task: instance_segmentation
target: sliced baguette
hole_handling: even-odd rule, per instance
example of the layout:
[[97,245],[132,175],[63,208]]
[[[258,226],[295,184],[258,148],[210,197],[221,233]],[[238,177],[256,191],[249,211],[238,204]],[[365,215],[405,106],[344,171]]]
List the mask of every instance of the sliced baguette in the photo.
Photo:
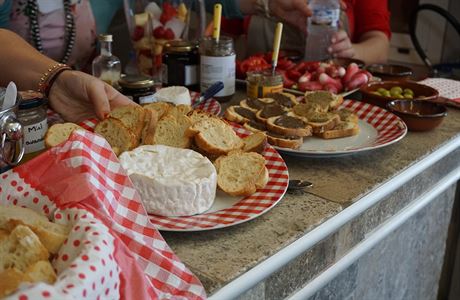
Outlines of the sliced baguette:
[[266,123],[268,118],[269,118],[282,115],[286,113],[287,113],[288,110],[284,107],[278,104],[270,104],[268,105],[267,105],[256,113],[256,117],[259,122],[261,122]]
[[83,130],[85,129],[76,124],[72,123],[57,123],[48,128],[48,129],[45,136],[45,146],[48,148],[54,147],[68,140],[68,139],[74,130]]
[[191,138],[185,134],[187,129],[192,125],[191,121],[187,116],[183,115],[179,115],[175,116],[166,114],[168,115],[161,118],[158,123],[156,127],[153,139],[153,144],[159,144],[173,147],[182,148],[189,148],[191,143]]
[[204,111],[200,109],[195,109],[191,111],[186,115],[191,119],[192,123],[193,124],[194,124],[202,120],[206,120],[210,119],[217,118],[217,116],[208,112]]
[[144,127],[145,113],[144,109],[140,106],[136,105],[127,105],[125,106],[121,106],[116,108],[110,112],[109,117],[111,117],[120,120],[127,128],[133,132],[138,140],[140,140],[143,128]]
[[41,215],[30,209],[11,205],[13,206],[0,206],[0,229],[11,231],[19,225],[24,225],[30,228],[39,238],[41,242],[47,249],[50,253],[56,254],[67,237],[69,232],[69,228],[63,225],[48,221],[47,216]]
[[349,122],[357,124],[359,120],[358,116],[350,110],[344,108],[337,111],[336,112],[339,116],[341,121],[345,122]]
[[266,105],[275,103],[275,100],[271,98],[260,98],[252,99],[248,98],[241,101],[240,102],[240,106],[241,106],[248,109],[253,111],[256,112],[261,109]]
[[203,150],[204,152],[216,155],[223,155],[228,153],[231,151],[243,148],[244,144],[241,138],[237,136],[233,129],[229,124],[222,120],[217,118],[213,118],[215,119],[203,120],[196,123],[188,129],[187,136],[193,136],[196,146]]
[[23,282],[24,275],[25,274],[16,268],[10,268],[3,271],[0,271],[0,298],[4,299],[3,298],[11,294],[17,290],[22,282]]
[[31,265],[39,261],[48,259],[49,255],[48,251],[40,241],[36,234],[27,226],[17,225],[11,232],[8,238],[3,240],[0,246],[0,272],[10,268],[15,268],[22,272],[23,272]]
[[245,196],[253,194],[257,189],[256,181],[260,187],[263,182],[260,178],[265,176],[265,159],[259,153],[251,152],[233,151],[228,155],[219,157],[215,162],[215,164],[218,174],[218,179],[217,181],[218,187],[226,193],[233,196]]
[[323,132],[329,130],[333,128],[340,122],[340,118],[338,114],[334,113],[326,112],[328,113],[320,112],[313,112],[307,115],[308,123],[312,128],[312,131],[314,134]]
[[48,260],[41,260],[29,266],[25,271],[23,280],[29,282],[45,282],[49,284],[53,284],[56,280],[56,274],[52,266]]
[[158,116],[158,119],[161,119],[173,106],[173,104],[168,102],[153,102],[155,103],[150,103],[146,105],[143,106],[144,109],[147,109],[156,111]]
[[166,113],[166,115],[172,115],[175,117],[176,117],[183,115],[187,115],[191,110],[192,112],[192,107],[189,105],[183,104],[179,104],[179,105],[171,107]]
[[247,108],[240,106],[231,106],[226,109],[226,110],[224,114],[224,117],[228,120],[236,123],[243,124],[256,119],[256,113],[253,111]]
[[153,110],[147,110],[146,108],[145,113],[145,119],[143,131],[142,130],[141,144],[146,145],[152,145],[156,126],[157,126],[158,120],[157,112]]
[[256,132],[244,138],[243,139],[244,144],[243,151],[248,152],[254,152],[261,153],[264,151],[267,141],[267,137],[265,133],[261,132]]
[[336,125],[333,129],[318,133],[314,134],[320,137],[326,139],[332,139],[346,137],[353,136],[358,134],[360,130],[358,125],[356,123],[350,122],[340,122],[340,123]]
[[257,189],[261,189],[265,187],[267,184],[269,180],[269,172],[267,168],[265,166],[264,170],[259,177],[255,184]]
[[268,98],[273,98],[276,102],[282,106],[287,108],[290,109],[296,105],[298,104],[298,102],[295,95],[288,93],[282,92],[278,92],[280,93],[269,93],[265,96]]
[[319,104],[315,103],[301,103],[293,107],[292,112],[299,116],[303,117],[307,117],[310,114],[316,112],[327,112]]
[[330,92],[326,91],[307,91],[305,94],[305,102],[308,103],[315,103],[321,106],[321,107],[324,111],[324,112],[336,110],[343,102],[343,97],[340,95],[336,95]]
[[266,124],[258,121],[249,121],[243,125],[243,127],[252,132],[263,132],[267,131],[267,127]]
[[276,117],[272,117],[267,120],[267,127],[269,131],[283,135],[289,136],[293,136],[304,137],[312,135],[312,129],[304,118],[298,116],[292,113],[288,113],[288,114]]
[[271,145],[283,148],[299,149],[303,143],[303,139],[302,137],[294,136],[285,136],[270,132],[267,132],[267,139],[268,141]]
[[110,117],[98,123],[95,128],[95,132],[105,138],[111,146],[114,152],[118,157],[122,152],[131,150],[139,145],[139,140],[137,136],[123,124],[120,120]]

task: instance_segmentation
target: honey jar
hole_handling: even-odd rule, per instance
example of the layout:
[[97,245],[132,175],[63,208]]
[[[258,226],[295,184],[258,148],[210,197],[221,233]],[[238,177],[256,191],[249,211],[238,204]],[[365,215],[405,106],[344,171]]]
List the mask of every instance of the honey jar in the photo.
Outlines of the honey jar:
[[278,73],[274,73],[270,70],[266,70],[262,71],[247,72],[247,96],[254,99],[257,98],[264,98],[267,94],[272,93],[278,93],[283,91],[283,79],[282,75]]

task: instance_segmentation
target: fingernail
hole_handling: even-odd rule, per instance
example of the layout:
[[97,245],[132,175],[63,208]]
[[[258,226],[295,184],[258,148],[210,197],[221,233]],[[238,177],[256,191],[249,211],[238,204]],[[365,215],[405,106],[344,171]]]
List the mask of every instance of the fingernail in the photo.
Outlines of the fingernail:
[[331,47],[330,47],[327,49],[329,53],[333,53],[331,52],[333,51]]
[[334,39],[333,37],[331,40],[332,43],[335,43],[336,41],[335,37]]
[[103,114],[103,118],[106,119],[109,117],[109,113],[107,112]]

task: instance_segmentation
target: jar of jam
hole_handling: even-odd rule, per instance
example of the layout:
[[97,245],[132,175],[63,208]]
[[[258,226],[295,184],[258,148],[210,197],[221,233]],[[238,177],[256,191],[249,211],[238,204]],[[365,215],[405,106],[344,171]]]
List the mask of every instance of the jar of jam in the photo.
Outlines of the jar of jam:
[[118,82],[122,93],[135,102],[139,104],[145,104],[149,103],[154,102],[153,96],[155,92],[155,83],[153,79],[149,77],[142,75],[126,75],[122,76]]
[[24,129],[24,149],[25,147],[24,156],[21,162],[24,162],[36,156],[45,150],[44,138],[48,128],[47,119],[47,101],[41,93],[33,91],[21,91],[20,94],[22,99],[20,103],[19,103],[18,118]]
[[236,67],[236,57],[233,44],[233,40],[229,37],[221,36],[219,40],[209,37],[203,38],[200,43],[200,88],[202,93],[219,80],[224,83],[224,88],[213,97],[220,102],[225,102],[230,100],[235,93]]
[[247,72],[247,96],[252,99],[259,98],[264,98],[267,94],[272,93],[278,93],[283,91],[283,79],[282,75],[278,73],[274,73],[270,70],[266,70],[262,71]]
[[171,41],[166,44],[164,48],[163,61],[163,84],[166,86],[184,86],[191,90],[199,91],[199,77],[198,73],[199,69],[199,60],[200,60],[197,42],[193,42],[177,40],[175,41]]

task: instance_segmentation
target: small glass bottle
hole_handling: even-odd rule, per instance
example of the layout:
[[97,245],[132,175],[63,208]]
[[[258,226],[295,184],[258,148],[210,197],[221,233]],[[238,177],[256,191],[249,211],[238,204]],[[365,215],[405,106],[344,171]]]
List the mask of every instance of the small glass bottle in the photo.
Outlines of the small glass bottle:
[[48,128],[47,121],[47,111],[46,100],[42,94],[34,91],[22,91],[20,94],[22,99],[19,105],[18,118],[23,126],[24,132],[24,148],[25,146],[24,156],[22,162],[27,161],[36,156],[45,150],[44,138]]
[[114,56],[112,53],[111,44],[113,40],[112,35],[104,34],[99,35],[100,49],[100,55],[95,58],[92,63],[92,75],[106,82],[111,85],[116,85],[120,77],[121,73],[121,63],[118,57]]
[[224,89],[214,96],[215,99],[220,102],[225,102],[231,99],[235,92],[236,70],[236,57],[233,44],[233,40],[229,37],[221,36],[218,41],[213,38],[208,37],[201,40],[200,47],[200,74],[201,92],[203,92],[218,81],[222,81],[224,84]]

